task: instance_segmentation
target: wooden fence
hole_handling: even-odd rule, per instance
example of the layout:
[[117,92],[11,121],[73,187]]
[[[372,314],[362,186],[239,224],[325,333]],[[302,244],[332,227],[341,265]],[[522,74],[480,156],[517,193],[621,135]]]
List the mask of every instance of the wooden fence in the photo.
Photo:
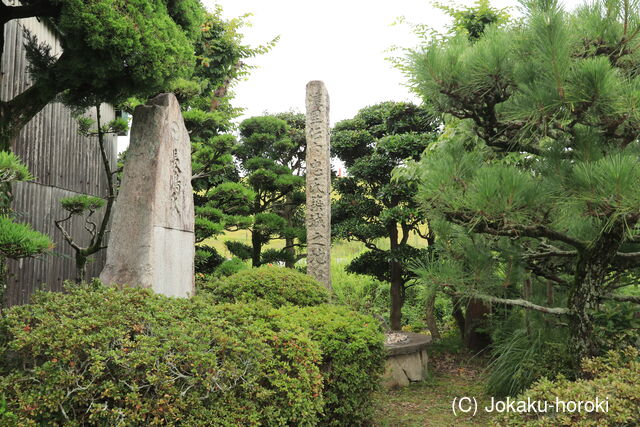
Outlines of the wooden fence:
[[[75,278],[75,263],[72,249],[65,243],[59,230],[55,227],[54,220],[64,218],[66,212],[61,209],[59,199],[78,194],[88,194],[105,197],[107,190],[97,139],[78,136],[76,122],[69,109],[59,103],[51,103],[44,108],[23,130],[13,143],[13,150],[26,164],[35,178],[33,182],[14,184],[14,206],[19,222],[30,223],[35,229],[52,237],[56,246],[51,254],[35,259],[25,259],[18,261],[10,261],[8,287],[5,292],[5,304],[10,305],[27,303],[31,294],[37,289],[61,290],[64,281]],[[31,83],[26,68],[27,63],[24,46],[24,29],[28,29],[41,42],[46,42],[53,48],[52,53],[61,54],[61,48],[54,31],[46,24],[34,18],[12,21],[5,25],[5,43],[2,61],[2,78],[0,82],[0,99],[8,100],[25,90]],[[88,278],[98,276],[104,264],[106,254],[102,250],[89,265],[87,271]],[[89,237],[83,226],[84,221],[75,219],[69,228],[72,236],[84,236],[83,244],[87,242]],[[116,136],[108,136],[108,154],[114,167],[116,157]],[[101,116],[105,122],[113,119],[116,115],[113,107],[105,104],[101,108]],[[95,110],[87,114],[95,115]]]

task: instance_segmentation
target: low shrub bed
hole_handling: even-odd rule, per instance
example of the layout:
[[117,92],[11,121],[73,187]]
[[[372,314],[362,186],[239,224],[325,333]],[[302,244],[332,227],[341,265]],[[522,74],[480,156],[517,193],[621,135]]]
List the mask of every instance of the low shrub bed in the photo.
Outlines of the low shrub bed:
[[292,269],[268,266],[244,270],[225,278],[210,280],[202,286],[200,290],[209,293],[218,303],[242,301],[250,302],[261,299],[277,307],[285,305],[312,306],[328,302],[329,294],[316,280],[307,275]]
[[[584,361],[582,367],[585,378],[573,381],[562,378],[551,381],[544,379],[539,381],[531,388],[513,400],[547,401],[555,405],[557,400],[565,403],[565,407],[544,413],[512,413],[501,418],[496,424],[503,426],[546,426],[550,427],[569,426],[591,426],[595,427],[606,426],[635,426],[640,420],[640,352],[631,346],[625,350],[611,351],[605,356]],[[596,402],[596,400],[609,402],[606,408],[602,405],[598,408],[584,402]],[[583,402],[581,412],[567,402]]]
[[370,419],[373,410],[372,399],[373,392],[378,389],[386,355],[383,343],[384,338],[377,321],[371,317],[357,313],[345,307],[326,304],[313,307],[284,307],[276,311],[295,325],[300,325],[309,331],[310,337],[320,345],[322,357],[321,368],[323,379],[324,413],[320,421],[321,425],[336,426],[362,425]]
[[69,293],[38,293],[32,304],[7,309],[0,325],[0,397],[6,399],[6,407],[0,410],[0,425],[243,425],[315,425],[323,406],[319,348],[301,327],[277,314],[266,304],[229,304],[215,305],[208,296],[196,297],[190,300],[162,297],[147,290],[126,288],[121,290],[98,285],[71,288]]
[[[139,288],[116,289],[99,284],[72,286],[67,294],[44,292],[36,294],[32,304],[12,308],[4,312],[0,327],[0,425],[268,425],[361,425],[370,419],[372,393],[377,389],[385,358],[382,333],[374,319],[343,307],[320,303],[328,299],[328,294],[317,282],[298,272],[270,267],[259,269],[257,275],[238,274],[227,286],[228,298],[220,304],[218,292],[203,292],[191,299],[168,298]],[[268,291],[251,303],[244,302],[261,283],[267,283]],[[302,307],[292,305],[292,301],[304,304],[321,304]]]

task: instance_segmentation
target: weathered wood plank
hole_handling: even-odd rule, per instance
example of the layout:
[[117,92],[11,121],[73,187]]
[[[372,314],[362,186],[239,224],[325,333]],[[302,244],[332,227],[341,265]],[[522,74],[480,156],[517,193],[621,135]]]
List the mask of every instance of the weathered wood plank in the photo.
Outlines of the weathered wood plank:
[[[34,182],[14,184],[14,207],[19,221],[29,223],[36,229],[51,236],[56,244],[53,254],[37,259],[29,259],[9,262],[9,282],[5,297],[9,305],[27,303],[32,292],[42,287],[53,290],[61,290],[63,282],[76,276],[72,250],[65,242],[52,221],[65,217],[58,201],[63,197],[84,193],[103,197],[108,194],[97,139],[78,136],[77,124],[69,109],[57,102],[48,105],[26,125],[13,144],[13,150],[27,165],[35,177]],[[54,52],[61,53],[61,48],[51,28],[33,19],[12,21],[5,26],[5,45],[2,61],[3,78],[0,87],[0,100],[9,100],[27,88],[32,83],[25,68],[27,64],[24,48],[23,28],[27,28],[38,36],[39,40],[52,44]],[[88,277],[97,277],[104,264],[104,253],[99,253],[88,267]],[[82,236],[85,244],[89,238],[79,218],[73,221],[70,227],[73,236]],[[114,168],[116,163],[116,137],[108,136],[108,155]],[[101,114],[105,122],[115,118],[115,112],[112,106],[104,104],[101,108]],[[95,110],[89,113],[95,119]]]

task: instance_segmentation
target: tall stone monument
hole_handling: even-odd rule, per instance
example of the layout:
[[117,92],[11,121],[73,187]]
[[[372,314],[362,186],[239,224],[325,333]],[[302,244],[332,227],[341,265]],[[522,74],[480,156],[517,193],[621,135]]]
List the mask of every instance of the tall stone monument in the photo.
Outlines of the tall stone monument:
[[330,194],[331,184],[330,143],[329,118],[329,96],[323,81],[310,81],[306,87],[306,218],[307,240],[307,273],[316,279],[331,291],[331,277],[330,273],[331,215]]
[[115,209],[107,251],[106,265],[99,278],[108,285],[115,283],[150,288],[156,292],[169,296],[188,297],[194,295],[194,208],[191,181],[191,144],[177,100],[173,94],[160,94],[144,105],[137,107],[133,115],[130,144],[124,169],[124,174]]

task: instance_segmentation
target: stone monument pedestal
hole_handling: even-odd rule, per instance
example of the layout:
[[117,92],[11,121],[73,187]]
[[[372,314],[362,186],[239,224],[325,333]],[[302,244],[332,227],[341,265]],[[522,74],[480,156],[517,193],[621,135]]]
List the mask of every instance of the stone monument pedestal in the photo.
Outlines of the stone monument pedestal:
[[385,365],[385,372],[382,380],[385,388],[391,389],[408,386],[412,382],[422,381],[426,378],[428,357],[426,349],[431,340],[429,335],[414,333],[402,333],[408,337],[407,341],[394,344],[384,344],[387,351],[387,359]]

